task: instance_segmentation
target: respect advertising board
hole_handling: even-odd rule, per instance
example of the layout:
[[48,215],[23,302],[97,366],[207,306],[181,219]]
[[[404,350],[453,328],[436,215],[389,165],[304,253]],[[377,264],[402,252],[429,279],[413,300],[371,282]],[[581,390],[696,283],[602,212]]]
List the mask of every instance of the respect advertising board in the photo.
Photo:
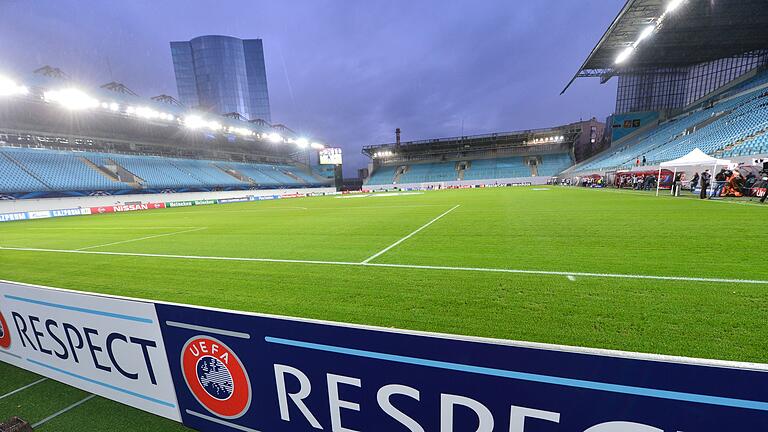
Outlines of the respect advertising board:
[[175,420],[202,431],[298,431],[523,432],[683,432],[768,430],[768,369],[764,366],[611,352],[375,328],[153,302],[0,282],[0,360],[135,407]]

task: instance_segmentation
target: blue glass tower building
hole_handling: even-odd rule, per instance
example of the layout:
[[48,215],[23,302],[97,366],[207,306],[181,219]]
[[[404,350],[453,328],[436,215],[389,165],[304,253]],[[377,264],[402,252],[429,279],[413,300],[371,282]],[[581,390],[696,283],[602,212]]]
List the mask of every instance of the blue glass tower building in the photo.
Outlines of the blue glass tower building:
[[183,42],[170,42],[179,98],[184,105],[193,108],[197,107],[222,114],[235,112],[249,119],[261,119],[271,123],[271,116],[262,39],[243,40],[233,37],[212,35],[199,37]]

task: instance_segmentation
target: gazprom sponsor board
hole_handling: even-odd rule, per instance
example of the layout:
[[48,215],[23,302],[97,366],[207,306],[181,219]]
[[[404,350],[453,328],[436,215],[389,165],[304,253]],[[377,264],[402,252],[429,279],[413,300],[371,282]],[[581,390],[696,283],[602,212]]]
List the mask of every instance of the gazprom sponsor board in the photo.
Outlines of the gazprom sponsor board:
[[298,431],[321,430],[340,432],[370,431],[511,432],[683,432],[768,430],[768,370],[767,366],[641,355],[412,332],[268,316],[111,297],[0,282],[0,359],[92,392],[183,423],[203,431]]

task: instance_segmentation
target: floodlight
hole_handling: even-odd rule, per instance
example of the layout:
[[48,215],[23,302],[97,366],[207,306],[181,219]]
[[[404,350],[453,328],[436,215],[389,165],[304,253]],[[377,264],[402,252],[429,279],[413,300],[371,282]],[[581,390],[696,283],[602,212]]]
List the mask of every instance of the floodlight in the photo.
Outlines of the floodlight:
[[131,106],[128,106],[126,109],[126,113],[131,114],[133,114],[135,112],[135,108]]
[[4,77],[0,77],[0,96],[23,95],[28,93],[27,87],[19,85],[11,79]]
[[113,102],[109,104],[109,109],[112,111],[118,111],[119,109],[119,105],[117,103]]
[[671,0],[666,9],[666,13],[670,13],[677,9],[685,0]]
[[306,148],[309,146],[309,142],[307,138],[305,138],[301,137],[296,140],[296,144],[301,148]]
[[316,142],[314,142],[310,144],[313,149],[324,149],[325,147],[324,145]]
[[185,126],[191,129],[195,129],[203,127],[205,124],[204,120],[200,117],[198,116],[193,115],[186,117],[183,122],[184,122]]
[[651,36],[654,31],[656,27],[656,26],[652,24],[650,25],[649,25],[645,28],[643,30],[640,34],[637,40],[636,44]]
[[634,50],[634,46],[630,46],[626,48],[617,56],[617,57],[615,61],[617,64],[621,63],[625,61],[630,57]]
[[68,109],[77,110],[92,108],[99,106],[99,101],[89,96],[80,90],[73,88],[66,89],[44,92],[44,99],[49,102],[56,102]]
[[245,136],[253,135],[252,131],[246,128],[236,127],[232,127],[228,130],[230,130],[230,132]]
[[282,136],[276,133],[270,133],[268,136],[269,141],[274,142],[272,143],[277,143],[282,141]]
[[160,113],[150,108],[146,107],[138,107],[135,111],[136,115],[140,117],[149,119],[156,118],[160,116]]

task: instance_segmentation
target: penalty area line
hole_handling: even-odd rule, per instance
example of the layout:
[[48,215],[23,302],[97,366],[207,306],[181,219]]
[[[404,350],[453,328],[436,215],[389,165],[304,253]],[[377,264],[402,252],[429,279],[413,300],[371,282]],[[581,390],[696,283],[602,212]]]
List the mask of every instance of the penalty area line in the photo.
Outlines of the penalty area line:
[[132,239],[91,246],[75,249],[77,251],[83,251],[91,249],[133,242],[162,237],[180,234],[199,231],[207,229],[207,227],[199,227],[201,228],[196,228],[168,233],[153,235]]
[[116,252],[84,250],[69,250],[30,248],[6,247],[0,246],[0,250],[51,253],[80,254],[177,259],[246,262],[255,262],[346,266],[359,267],[393,268],[423,270],[457,271],[552,276],[628,279],[693,282],[733,284],[747,284],[768,285],[768,280],[694,277],[626,274],[536,270],[496,268],[468,267],[438,266],[407,264],[371,263],[336,261],[261,258],[209,256]]
[[450,213],[460,206],[460,204],[458,204],[436,217],[409,234],[387,247],[373,255],[364,260],[359,264],[366,264],[397,246],[440,219],[446,215]]

